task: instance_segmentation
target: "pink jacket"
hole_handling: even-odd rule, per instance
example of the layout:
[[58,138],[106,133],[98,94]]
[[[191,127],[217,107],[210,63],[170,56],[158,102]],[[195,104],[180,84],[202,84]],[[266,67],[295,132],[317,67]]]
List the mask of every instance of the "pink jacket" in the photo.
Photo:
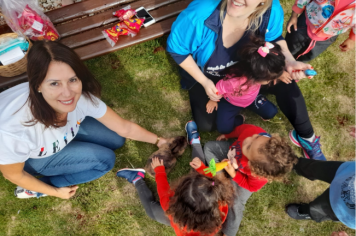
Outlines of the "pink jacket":
[[[216,87],[219,93],[219,95],[223,95],[224,98],[230,103],[236,106],[242,107],[246,107],[253,103],[253,102],[257,96],[258,96],[261,85],[259,84],[255,84],[250,86],[247,91],[243,92],[244,93],[240,96],[234,95],[234,91],[239,91],[241,85],[245,83],[247,78],[243,77],[237,77],[239,78],[234,78],[224,81],[222,78],[216,85]],[[243,87],[242,85],[242,90],[246,89],[247,87],[245,84]]]
[[347,31],[352,28],[350,33],[349,38],[355,41],[355,0],[296,0],[292,8],[293,11],[301,15],[305,9],[306,18],[306,22],[308,26],[308,33],[309,37],[313,40],[320,41],[325,41],[333,36],[338,35]]

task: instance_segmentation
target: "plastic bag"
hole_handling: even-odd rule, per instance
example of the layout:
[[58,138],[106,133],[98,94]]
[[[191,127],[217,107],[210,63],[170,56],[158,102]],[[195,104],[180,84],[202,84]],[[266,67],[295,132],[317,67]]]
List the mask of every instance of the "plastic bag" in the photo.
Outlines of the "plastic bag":
[[59,35],[57,31],[50,20],[42,11],[37,4],[37,0],[0,0],[0,7],[7,23],[9,26],[15,33],[26,36],[32,40],[49,40],[54,41],[58,39]]

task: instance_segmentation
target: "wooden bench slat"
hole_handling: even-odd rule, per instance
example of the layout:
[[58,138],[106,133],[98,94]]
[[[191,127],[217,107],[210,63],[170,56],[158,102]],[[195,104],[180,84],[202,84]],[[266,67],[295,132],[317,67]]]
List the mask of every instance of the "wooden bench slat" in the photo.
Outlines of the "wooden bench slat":
[[119,42],[112,48],[109,43],[105,40],[100,41],[81,47],[74,49],[74,50],[79,56],[83,60],[87,60],[96,57],[128,47],[136,44],[154,39],[162,36],[170,31],[172,25],[176,18],[177,17],[172,17],[162,21],[161,21],[147,28],[143,28],[137,36],[133,38],[128,37],[124,37],[120,38]]
[[125,4],[127,4],[134,1],[135,0],[89,0],[71,5],[70,5],[47,12],[46,14],[51,20],[54,24],[55,24],[66,21],[93,13],[120,5]]
[[[69,47],[73,48],[83,46],[90,43],[104,39],[104,34],[103,36],[102,31],[113,26],[115,24],[110,24],[112,25],[107,25],[83,32],[83,33],[70,36],[61,40],[61,42]],[[150,14],[158,21],[166,19],[172,16],[177,15],[183,10],[187,7],[191,0],[183,0],[185,1],[180,1],[160,8],[156,10],[150,11]],[[119,41],[122,39],[128,36],[120,36]],[[150,30],[151,26],[147,28]]]
[[[110,10],[95,15],[90,17],[79,19],[74,21],[59,25],[56,28],[61,36],[62,37],[67,37],[74,34],[81,33],[88,30],[117,21],[118,19],[112,15],[112,11],[113,12],[120,9],[125,6],[122,5]],[[153,10],[159,7],[178,1],[179,0],[141,0],[131,3],[130,4],[132,9],[136,9],[142,6],[146,8],[149,11]]]
[[19,83],[27,81],[27,73],[23,73],[23,74],[17,76],[11,77],[4,77],[0,76],[0,88],[11,86]]

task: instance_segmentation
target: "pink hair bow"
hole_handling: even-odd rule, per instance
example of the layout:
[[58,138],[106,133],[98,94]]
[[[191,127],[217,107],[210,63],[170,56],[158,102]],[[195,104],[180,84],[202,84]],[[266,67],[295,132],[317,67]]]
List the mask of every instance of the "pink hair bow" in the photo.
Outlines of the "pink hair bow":
[[267,57],[266,56],[270,51],[270,49],[274,48],[274,45],[268,42],[266,42],[263,48],[262,46],[260,47],[259,48],[257,52],[263,57]]

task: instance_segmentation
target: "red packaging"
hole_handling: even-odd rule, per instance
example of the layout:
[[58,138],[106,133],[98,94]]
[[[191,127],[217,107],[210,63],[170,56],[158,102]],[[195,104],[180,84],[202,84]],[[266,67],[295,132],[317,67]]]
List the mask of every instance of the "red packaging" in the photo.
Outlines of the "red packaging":
[[125,20],[124,23],[127,27],[129,31],[129,35],[134,36],[139,32],[142,25],[144,21],[144,19],[136,18],[137,19],[133,19]]
[[104,36],[105,37],[112,47],[116,44],[118,40],[120,35],[128,35],[129,33],[126,27],[121,21],[120,23],[119,23],[111,28],[112,29],[107,29],[103,31],[102,32]]
[[113,15],[118,17],[120,21],[128,20],[133,17],[136,13],[136,11],[132,9],[124,10],[126,9],[121,9],[113,13]]

